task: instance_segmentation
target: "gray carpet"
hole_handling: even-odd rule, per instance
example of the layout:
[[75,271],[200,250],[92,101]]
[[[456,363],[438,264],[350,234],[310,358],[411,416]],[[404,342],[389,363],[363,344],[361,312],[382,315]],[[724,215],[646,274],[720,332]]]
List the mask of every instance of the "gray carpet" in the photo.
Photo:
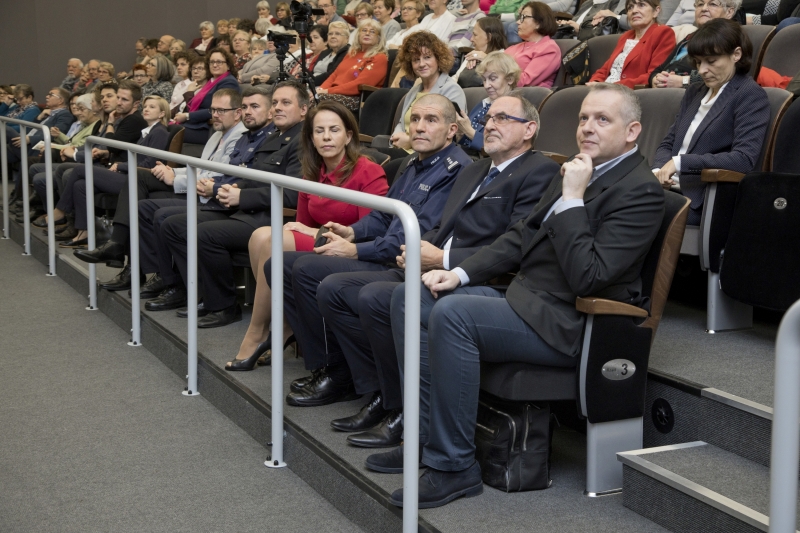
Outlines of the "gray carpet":
[[360,530],[288,469],[271,470],[262,466],[267,451],[201,397],[187,398],[180,394],[184,384],[144,348],[127,347],[128,336],[101,313],[84,311],[85,299],[59,279],[45,276],[46,269],[33,257],[24,258],[17,243],[0,240],[0,361],[0,496],[0,532],[187,531],[300,531],[351,532]]

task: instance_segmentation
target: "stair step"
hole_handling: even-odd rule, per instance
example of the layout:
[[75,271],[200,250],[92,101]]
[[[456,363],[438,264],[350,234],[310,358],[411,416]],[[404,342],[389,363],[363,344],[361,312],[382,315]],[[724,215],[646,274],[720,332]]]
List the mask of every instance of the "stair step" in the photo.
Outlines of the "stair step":
[[623,505],[672,531],[714,533],[765,532],[769,531],[769,468],[703,441],[686,443],[619,453],[618,460],[623,463]]

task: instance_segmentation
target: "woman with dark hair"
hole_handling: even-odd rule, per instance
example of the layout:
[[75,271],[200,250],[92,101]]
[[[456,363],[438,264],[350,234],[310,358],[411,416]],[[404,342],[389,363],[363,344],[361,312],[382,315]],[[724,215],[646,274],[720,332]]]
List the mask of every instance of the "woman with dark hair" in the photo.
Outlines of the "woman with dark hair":
[[[315,75],[314,68],[324,52],[328,50],[327,43],[329,26],[321,25],[314,25],[309,29],[306,47],[306,69],[310,74]],[[296,61],[289,73],[292,76],[298,78],[301,76],[302,72],[300,61]]]
[[474,87],[479,87],[483,85],[483,81],[475,70],[477,66],[488,54],[498,51],[504,51],[507,45],[506,38],[502,22],[494,17],[483,17],[476,21],[472,33],[471,42],[473,46],[473,50],[464,56],[460,68],[452,78],[463,88]]
[[[302,166],[304,179],[377,195],[384,196],[389,188],[383,168],[359,153],[358,126],[350,110],[338,102],[323,101],[309,111],[305,119],[300,142],[304,155]],[[251,266],[258,279],[251,321],[236,358],[228,363],[224,369],[231,371],[253,370],[258,359],[270,349],[271,292],[264,273],[264,265],[271,256],[272,227],[261,227],[252,234],[249,244]],[[297,221],[285,224],[283,230],[284,250],[312,252],[318,228],[329,222],[351,225],[369,213],[370,209],[300,192],[298,198]],[[290,333],[285,328],[284,335],[287,339]]]
[[551,38],[558,28],[553,12],[549,6],[541,2],[535,1],[526,3],[521,9],[517,20],[518,32],[523,41],[506,49],[506,53],[514,58],[522,70],[519,86],[539,86],[551,88],[561,64],[561,52],[559,47]]
[[766,92],[748,74],[751,66],[752,44],[738,22],[725,19],[714,19],[703,25],[688,43],[688,53],[695,62],[703,83],[692,84],[686,91],[676,119],[656,153],[652,169],[664,188],[678,186],[682,194],[691,200],[688,223],[694,225],[700,224],[704,200],[705,184],[699,179],[703,168],[714,168],[746,173],[754,169],[762,149],[770,118],[770,108]]
[[237,73],[233,57],[222,49],[216,48],[208,52],[205,57],[205,69],[209,77],[208,81],[197,91],[188,103],[184,111],[176,114],[174,118],[175,122],[183,124],[185,128],[184,142],[196,144],[205,144],[209,136],[209,128],[208,123],[211,118],[210,108],[213,95],[219,89],[228,88],[240,91],[239,84],[236,79]]
[[177,114],[183,111],[199,89],[203,87],[208,80],[208,74],[206,68],[204,56],[195,56],[190,62],[189,69],[191,82],[185,88],[181,98],[181,102],[176,106],[172,107],[171,116],[174,119]]
[[650,73],[665,61],[676,44],[675,34],[670,27],[657,24],[657,17],[661,11],[660,0],[627,0],[626,9],[631,29],[620,36],[618,43],[608,60],[598,71],[594,73],[587,84],[594,82],[618,83],[633,89],[636,85],[648,83]]
[[223,50],[229,54],[233,54],[231,36],[229,35],[220,35],[216,40],[216,47]]
[[171,81],[175,73],[175,68],[172,62],[162,55],[158,54],[146,62],[146,71],[149,81],[141,86],[143,99],[153,94],[159,96],[170,102],[174,88]]

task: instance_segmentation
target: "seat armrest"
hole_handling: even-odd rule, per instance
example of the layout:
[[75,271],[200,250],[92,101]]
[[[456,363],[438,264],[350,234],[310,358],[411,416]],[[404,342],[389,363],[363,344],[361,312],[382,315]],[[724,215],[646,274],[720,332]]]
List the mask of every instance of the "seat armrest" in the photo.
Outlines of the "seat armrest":
[[648,88],[647,87],[647,85],[643,84],[637,84],[634,86],[634,90],[639,90]]
[[556,19],[559,20],[571,20],[573,19],[573,15],[569,13],[565,12],[554,12],[553,14]]
[[371,136],[364,134],[359,134],[359,140],[361,143],[365,143],[370,144],[373,142],[374,138]]
[[283,208],[283,216],[284,218],[291,217],[296,217],[297,212],[296,209],[287,208]]
[[701,182],[712,183],[724,182],[731,183],[739,183],[745,176],[745,174],[729,170],[721,169],[704,169],[701,173]]
[[544,155],[548,157],[560,165],[564,164],[568,160],[568,156],[563,155],[558,153],[542,151],[542,155]]
[[374,86],[363,84],[365,85],[358,85],[358,88],[359,92],[374,92],[380,90],[380,88]]
[[620,302],[606,299],[590,297],[584,298],[578,297],[576,300],[576,310],[583,313],[595,315],[617,315],[644,318],[648,318],[648,312],[644,309],[635,306]]
[[462,56],[467,54],[473,51],[475,49],[472,47],[460,47],[459,46],[458,51]]

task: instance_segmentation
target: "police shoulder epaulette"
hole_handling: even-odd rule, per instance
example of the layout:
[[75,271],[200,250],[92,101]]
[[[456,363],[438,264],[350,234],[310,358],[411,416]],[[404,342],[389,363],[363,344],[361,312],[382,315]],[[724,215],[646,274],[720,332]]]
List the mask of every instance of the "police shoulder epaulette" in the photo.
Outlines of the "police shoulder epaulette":
[[454,160],[450,157],[448,155],[447,159],[446,157],[447,169],[450,170],[461,164],[458,161]]

